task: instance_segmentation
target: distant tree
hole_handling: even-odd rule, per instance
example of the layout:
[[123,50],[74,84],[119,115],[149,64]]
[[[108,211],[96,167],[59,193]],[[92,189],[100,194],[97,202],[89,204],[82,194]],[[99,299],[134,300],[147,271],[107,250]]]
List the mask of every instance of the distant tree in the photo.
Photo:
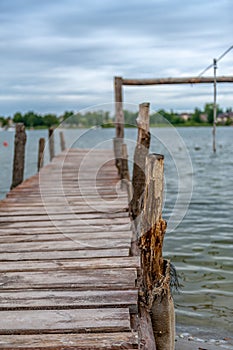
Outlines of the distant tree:
[[48,126],[46,127],[51,127],[51,126],[59,124],[59,121],[56,115],[54,114],[47,114],[43,116],[43,121],[44,125]]
[[[213,122],[213,112],[214,104],[212,103],[206,103],[204,109],[204,113],[208,115],[207,116],[208,123],[212,124]],[[220,113],[222,113],[222,108],[221,110],[217,104],[217,116]]]
[[192,120],[197,123],[198,123],[202,122],[200,117],[202,113],[202,112],[199,108],[195,108],[194,113],[192,115]]
[[23,115],[19,112],[16,112],[13,117],[13,122],[16,123],[23,123],[24,121]]
[[7,120],[5,117],[1,116],[0,119],[0,126],[4,127],[5,126],[6,126],[8,121]]
[[136,125],[136,121],[138,114],[138,112],[134,112],[126,110],[122,111],[124,112],[124,118],[125,124],[131,125],[135,126],[133,125]]
[[65,111],[63,115],[61,116],[62,118],[62,120],[66,120],[73,116],[74,116],[74,112],[72,111]]
[[30,111],[26,113],[25,113],[23,117],[23,121],[25,126],[28,127],[33,127],[37,125],[37,122],[39,118],[40,120],[40,116],[35,113],[36,112]]
[[109,111],[105,111],[104,113],[103,111],[103,123],[105,124],[113,122],[112,121],[110,118],[110,112]]

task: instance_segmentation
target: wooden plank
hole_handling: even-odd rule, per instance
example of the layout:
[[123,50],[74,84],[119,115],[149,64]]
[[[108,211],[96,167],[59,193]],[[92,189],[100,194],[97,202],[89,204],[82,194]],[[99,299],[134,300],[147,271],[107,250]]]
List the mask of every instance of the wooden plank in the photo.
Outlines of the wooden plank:
[[137,306],[138,292],[136,289],[124,290],[97,290],[99,291],[91,290],[80,291],[74,290],[70,290],[62,291],[64,290],[48,290],[27,291],[27,290],[14,292],[10,291],[0,291],[0,311],[5,309],[9,310],[23,308],[43,309],[62,308],[87,308],[110,307],[116,307]]
[[0,227],[3,228],[18,228],[33,227],[37,227],[44,228],[54,226],[63,227],[76,226],[87,225],[91,225],[92,227],[110,225],[116,225],[114,226],[120,225],[125,229],[130,226],[129,225],[129,219],[127,218],[114,218],[114,220],[108,219],[86,219],[80,220],[76,219],[70,220],[52,220],[52,215],[50,220],[48,216],[47,221],[21,222],[23,223],[19,222],[0,223]]
[[[82,197],[84,195],[89,197],[92,198],[96,197],[95,191],[89,187],[90,188],[85,188],[81,186],[81,189],[75,189],[75,185],[74,183],[73,190],[67,188],[63,186],[61,188],[57,188],[55,192],[55,190],[51,191],[51,186],[49,190],[49,184],[47,184],[47,186],[42,185],[42,190],[45,191],[46,189],[46,195],[48,198],[53,197],[55,197],[58,193],[62,196],[67,195],[71,197],[74,196],[78,197]],[[8,194],[8,198],[22,196],[31,198],[36,197],[40,198],[45,195],[44,192],[40,193],[39,189],[35,191],[31,192],[29,188],[28,190],[23,190],[19,192],[11,192]],[[96,191],[97,191],[99,197],[109,197],[113,196],[121,198],[126,198],[124,193],[117,193],[115,189],[110,189],[109,187],[105,189],[101,189],[97,187]],[[48,190],[47,192],[47,188],[48,186]],[[55,178],[54,181],[56,180]]]
[[108,258],[79,259],[62,260],[34,261],[28,261],[6,262],[2,261],[0,265],[0,272],[11,272],[34,271],[59,270],[64,269],[75,270],[98,269],[133,268],[139,268],[139,257],[126,257],[114,258],[110,257]]
[[41,227],[21,227],[17,228],[5,227],[0,227],[0,235],[8,235],[15,234],[19,235],[26,234],[35,234],[40,233],[38,234],[59,233],[65,234],[72,233],[84,233],[103,232],[107,232],[109,233],[109,237],[116,234],[117,236],[117,232],[131,232],[131,226],[129,223],[129,225],[125,227],[125,225],[103,225],[93,227],[92,225],[86,225],[61,227],[60,224],[57,228],[56,226],[44,227],[42,230]]
[[75,309],[65,310],[61,309],[55,310],[30,310],[8,311],[0,311],[0,334],[8,334],[10,329],[11,334],[56,333],[63,332],[67,333],[74,332],[72,333],[96,332],[122,332],[131,330],[129,311],[127,308],[107,308],[105,309],[95,309],[95,312],[91,309]]
[[[23,234],[12,234],[8,235],[0,234],[0,243],[6,243],[27,242],[31,242],[60,241],[64,241],[68,239],[75,240],[84,241],[93,240],[93,237],[95,240],[104,239],[111,239],[111,233],[107,232],[96,232],[94,235],[93,232],[85,232],[87,233],[79,232],[68,232],[68,234],[62,233],[50,233],[38,232],[40,233],[32,234],[25,233]],[[123,231],[121,232],[115,231],[114,234],[115,239],[131,239],[131,231]]]
[[[44,203],[42,199],[46,200],[46,204],[51,201],[56,205],[56,199],[61,202],[62,201],[65,205],[67,200],[77,202],[79,199],[79,202],[85,203],[88,198],[88,203],[91,201],[95,202],[99,202],[101,200],[107,202],[108,200],[114,202],[114,200],[118,199],[122,200],[126,200],[126,197],[124,195],[112,193],[100,194],[99,194],[98,198],[97,195],[92,193],[85,193],[85,191],[81,192],[83,193],[63,193],[63,196],[58,193],[49,195],[42,194],[41,196],[27,195],[26,194],[24,198],[21,194],[15,195],[11,193],[7,196],[8,202],[13,202],[17,201],[21,203],[28,203],[29,200],[35,203]],[[93,183],[91,183],[90,186],[93,186]],[[58,194],[59,194],[61,198],[58,197]],[[47,189],[42,190],[45,192],[46,190]]]
[[[90,214],[103,213],[108,214],[106,213],[124,212],[128,211],[127,205],[123,206],[122,203],[114,204],[114,206],[110,207],[106,204],[107,205],[99,205],[93,208],[90,207],[90,205],[86,205],[82,204],[78,204],[74,206],[66,206],[56,205],[49,209],[49,213],[56,214],[64,214],[74,212],[72,213],[78,214],[85,213]],[[45,215],[48,211],[46,207],[42,204],[38,204],[38,206],[33,206],[21,204],[15,205],[16,204],[8,205],[5,204],[4,206],[0,206],[1,210],[0,217],[9,216],[27,216],[31,214],[34,215]]]
[[84,259],[86,258],[91,259],[101,257],[124,257],[129,256],[129,248],[120,249],[118,248],[116,249],[98,249],[90,250],[92,249],[84,250],[75,250],[51,251],[37,252],[33,251],[25,252],[5,253],[0,253],[0,261],[22,261],[33,260],[31,261],[40,260],[48,260],[71,259]]
[[102,219],[110,219],[127,218],[126,222],[127,221],[129,221],[128,218],[128,213],[124,212],[102,213],[82,213],[78,214],[78,215],[74,213],[72,214],[69,213],[65,214],[56,213],[52,214],[48,209],[48,214],[40,215],[32,215],[32,214],[20,216],[10,216],[6,215],[4,216],[0,216],[0,226],[4,223],[9,224],[7,223],[16,222],[24,222],[37,221],[35,222],[50,220],[50,215],[52,216],[53,220],[72,220],[75,218],[79,220]]
[[108,232],[110,233],[109,237],[114,236],[114,232],[125,232],[129,234],[131,226],[127,224],[122,223],[114,224],[114,220],[112,220],[112,225],[99,225],[95,226],[94,221],[92,225],[90,222],[88,226],[84,221],[83,225],[78,226],[72,225],[63,226],[56,221],[53,225],[49,226],[43,225],[42,226],[38,225],[33,226],[33,224],[26,226],[25,228],[20,226],[16,227],[6,226],[2,225],[0,229],[0,235],[4,235],[19,234],[34,234],[42,232],[42,234],[57,233],[65,234],[74,233],[85,233],[102,232]]
[[81,270],[76,271],[63,269],[54,271],[47,270],[43,272],[37,271],[29,272],[31,271],[21,272],[8,272],[0,276],[0,285],[2,290],[16,289],[15,290],[28,288],[28,289],[69,288],[74,288],[78,290],[83,290],[90,289],[88,290],[101,289],[111,289],[115,288],[122,289],[131,289],[135,287],[136,273],[136,269],[132,268],[116,269],[110,270],[111,269]]
[[12,243],[2,243],[0,246],[0,253],[13,252],[28,252],[32,251],[36,252],[41,251],[63,251],[68,250],[103,249],[125,248],[129,247],[130,241],[130,237],[124,238],[118,239],[112,238],[95,240],[97,239],[83,240],[79,240],[78,238],[75,240],[67,239],[67,241],[59,241],[37,242],[28,242],[18,243],[20,242]]
[[100,333],[68,334],[44,334],[22,335],[1,335],[0,340],[0,349],[5,350],[10,350],[25,349],[29,350],[36,349],[41,350],[43,345],[43,349],[58,350],[72,349],[73,350],[115,350],[126,349],[130,350],[138,348],[138,338],[136,333],[130,332],[125,332],[121,333],[120,332],[116,333]]

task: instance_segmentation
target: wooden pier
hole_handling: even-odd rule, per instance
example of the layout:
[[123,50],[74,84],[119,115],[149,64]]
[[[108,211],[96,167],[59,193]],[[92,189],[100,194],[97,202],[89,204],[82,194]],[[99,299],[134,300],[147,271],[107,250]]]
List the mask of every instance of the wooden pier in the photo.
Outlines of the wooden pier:
[[127,193],[123,191],[117,186],[119,179],[112,151],[102,150],[84,150],[70,149],[55,157],[50,164],[41,169],[39,173],[24,182],[9,193],[6,199],[0,202],[0,287],[0,349],[139,349],[136,325],[138,305],[138,291],[136,287],[137,269],[139,265],[138,257],[130,257],[130,250],[132,234],[130,219],[127,211],[128,203]]

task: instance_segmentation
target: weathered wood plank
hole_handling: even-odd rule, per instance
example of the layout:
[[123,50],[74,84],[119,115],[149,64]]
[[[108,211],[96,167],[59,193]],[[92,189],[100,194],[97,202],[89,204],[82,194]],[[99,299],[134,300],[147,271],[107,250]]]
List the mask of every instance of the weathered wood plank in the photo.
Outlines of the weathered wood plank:
[[107,308],[105,309],[95,309],[95,312],[91,309],[82,309],[74,310],[76,309],[64,310],[60,309],[56,310],[34,310],[4,311],[0,311],[0,334],[8,334],[10,329],[11,334],[56,333],[63,332],[68,333],[73,332],[77,333],[94,332],[122,332],[131,330],[129,311],[127,308]]
[[81,220],[77,219],[69,220],[52,220],[52,216],[51,214],[49,218],[49,215],[46,221],[23,222],[8,222],[0,223],[0,227],[3,228],[18,228],[33,227],[37,227],[44,228],[53,226],[64,227],[75,226],[88,225],[92,225],[92,229],[96,226],[115,225],[115,226],[120,225],[125,229],[129,228],[129,222],[128,218],[114,218],[114,220],[110,219],[85,219]]
[[68,270],[60,269],[62,270],[51,271],[47,270],[43,272],[37,271],[29,272],[31,271],[23,272],[8,272],[0,276],[0,285],[2,290],[16,289],[39,289],[58,288],[62,289],[67,288],[73,288],[80,290],[107,289],[107,288],[111,289],[115,288],[122,289],[131,289],[135,287],[136,273],[136,269],[131,268],[117,269],[118,268],[112,270],[108,269],[97,269],[81,270],[75,271],[67,269]]
[[[66,206],[58,205],[49,208],[49,212],[53,214],[66,214],[72,212],[78,215],[83,213],[90,214],[103,213],[107,214],[108,213],[123,212],[127,212],[128,210],[127,206],[122,206],[122,203],[116,204],[110,208],[108,204],[104,205],[106,206],[101,205],[91,208],[90,205],[85,205],[83,202],[74,206]],[[18,203],[16,206],[16,204],[0,206],[1,210],[0,217],[9,216],[27,216],[31,214],[34,215],[43,215],[47,214],[47,210],[45,206],[41,203],[36,206],[31,206]]]
[[10,215],[0,216],[0,225],[1,225],[5,223],[7,224],[13,222],[24,222],[22,223],[33,221],[45,221],[50,220],[50,215],[52,215],[53,220],[72,220],[75,218],[79,220],[102,219],[113,219],[126,218],[125,222],[128,222],[128,213],[124,212],[102,213],[82,213],[78,214],[78,215],[74,213],[72,214],[69,213],[65,214],[55,213],[54,214],[50,213],[50,210],[48,210],[48,214],[40,215],[32,215],[32,214],[21,216],[14,216]]
[[138,349],[138,338],[136,333],[128,332],[118,333],[104,333],[66,334],[57,334],[15,335],[1,335],[0,340],[0,349],[5,350],[5,349],[10,350],[25,349],[29,350],[36,349],[41,350],[43,343],[43,349],[58,350],[72,349],[73,350],[101,350]]
[[81,240],[77,238],[76,240],[68,239],[65,241],[59,241],[37,242],[25,242],[21,243],[17,242],[13,243],[2,243],[0,246],[0,253],[13,252],[28,252],[32,251],[36,252],[41,251],[53,251],[60,250],[58,251],[72,250],[101,249],[128,248],[131,241],[129,236],[125,238],[117,239],[113,238],[109,239],[101,239],[97,240],[93,239],[87,240]]
[[111,307],[128,306],[137,305],[138,293],[137,289],[125,290],[88,290],[84,291],[70,290],[62,291],[61,290],[49,290],[45,290],[29,291],[25,290],[16,292],[8,291],[0,292],[0,310],[8,309],[6,310],[24,308],[42,309],[61,308],[86,308]]
[[64,269],[75,270],[98,269],[133,268],[139,268],[139,257],[127,257],[115,258],[109,257],[111,258],[104,258],[82,259],[75,259],[67,260],[69,259],[61,260],[63,259],[58,260],[46,261],[28,261],[6,262],[2,261],[0,265],[0,272],[9,272],[36,271],[59,270]]
[[[12,234],[8,235],[0,234],[0,243],[8,243],[27,242],[31,242],[60,241],[64,241],[68,239],[74,240],[86,241],[96,239],[94,240],[105,239],[110,239],[110,232],[96,232],[93,236],[93,232],[88,232],[84,233],[80,232],[70,232],[66,235],[65,233],[49,233],[47,234],[43,232],[37,232],[39,233],[31,234],[26,233],[22,234]],[[131,231],[123,231],[121,232],[115,231],[114,234],[115,239],[124,239],[131,238]]]
[[116,249],[98,249],[90,250],[92,249],[84,250],[78,250],[48,251],[38,252],[32,251],[28,252],[0,253],[0,261],[24,261],[33,260],[31,261],[40,260],[48,260],[71,259],[83,259],[87,258],[90,259],[102,257],[125,257],[129,256],[129,248],[122,249],[118,248]]
[[113,236],[118,232],[130,232],[131,225],[125,228],[125,224],[124,226],[118,225],[107,225],[101,226],[103,225],[93,227],[92,225],[88,225],[72,226],[62,227],[61,231],[61,226],[55,227],[57,226],[44,227],[42,230],[41,227],[34,227],[32,224],[32,227],[21,227],[17,228],[5,227],[0,227],[0,235],[17,234],[17,235],[26,234],[33,234],[40,233],[38,234],[59,233],[64,233],[62,234],[71,233],[87,233],[100,232],[109,232],[109,237]]

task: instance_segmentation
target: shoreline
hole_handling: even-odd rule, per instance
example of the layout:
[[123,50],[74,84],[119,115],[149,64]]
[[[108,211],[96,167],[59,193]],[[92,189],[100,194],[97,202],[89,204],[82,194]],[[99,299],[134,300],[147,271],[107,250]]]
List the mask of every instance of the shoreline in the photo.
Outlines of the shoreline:
[[177,325],[176,330],[176,335],[175,350],[221,350],[219,349],[232,350],[233,348],[233,336],[227,332],[223,330],[221,334],[219,329],[215,330],[216,329],[211,329],[189,326],[189,327],[181,325]]

